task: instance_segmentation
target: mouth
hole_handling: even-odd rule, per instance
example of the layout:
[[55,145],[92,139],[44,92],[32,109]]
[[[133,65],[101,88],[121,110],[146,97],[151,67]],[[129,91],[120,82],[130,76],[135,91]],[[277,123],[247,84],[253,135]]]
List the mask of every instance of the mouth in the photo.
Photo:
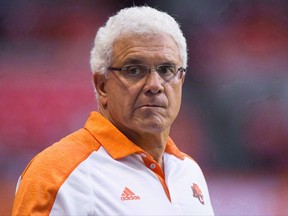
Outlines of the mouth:
[[159,104],[145,104],[138,107],[140,108],[144,107],[145,109],[145,107],[150,108],[164,108],[164,106]]
[[161,99],[157,100],[159,99],[154,99],[152,100],[144,100],[136,105],[137,108],[167,108],[167,103],[163,98],[163,100]]

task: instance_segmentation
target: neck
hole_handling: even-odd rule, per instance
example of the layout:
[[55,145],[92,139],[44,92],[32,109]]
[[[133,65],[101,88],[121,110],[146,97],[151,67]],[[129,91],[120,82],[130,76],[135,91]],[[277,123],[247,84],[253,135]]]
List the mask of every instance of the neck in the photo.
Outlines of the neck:
[[[167,128],[161,131],[147,131],[145,132],[137,130],[132,130],[126,127],[118,127],[120,126],[116,127],[130,140],[145,151],[145,152],[149,153],[158,164],[162,167],[163,165],[162,159],[164,151],[165,151],[167,141],[169,136],[170,128],[170,127]],[[116,126],[117,124],[110,119],[109,116],[103,107],[100,106],[99,109],[100,113],[106,118],[108,119]]]
[[139,134],[135,136],[135,134],[134,134],[131,136],[125,134],[128,138],[145,151],[150,154],[157,163],[162,167],[163,163],[162,160],[163,154],[165,150],[169,132],[165,131],[160,133],[154,134],[147,133],[139,135]]

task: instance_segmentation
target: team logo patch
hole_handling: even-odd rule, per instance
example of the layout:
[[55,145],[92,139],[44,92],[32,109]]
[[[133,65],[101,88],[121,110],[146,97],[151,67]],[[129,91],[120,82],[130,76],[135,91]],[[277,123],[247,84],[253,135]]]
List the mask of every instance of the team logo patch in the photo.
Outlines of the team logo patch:
[[204,204],[204,197],[201,190],[200,189],[197,184],[193,183],[193,187],[192,185],[191,188],[193,192],[193,196],[196,198],[198,198],[198,199],[203,206]]
[[141,197],[134,195],[136,194],[132,192],[129,188],[125,187],[123,192],[121,196],[121,200],[123,201],[134,200],[139,200],[140,198]]

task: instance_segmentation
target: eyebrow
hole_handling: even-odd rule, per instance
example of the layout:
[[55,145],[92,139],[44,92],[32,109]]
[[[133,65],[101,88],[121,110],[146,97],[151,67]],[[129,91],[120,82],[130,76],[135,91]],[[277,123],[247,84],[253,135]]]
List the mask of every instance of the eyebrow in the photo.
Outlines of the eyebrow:
[[[132,59],[128,59],[123,62],[123,65],[128,65],[133,64],[131,65],[138,64],[145,64],[145,62],[143,60],[134,58],[130,58]],[[175,65],[177,64],[173,61],[168,60],[164,60],[164,61],[158,64],[159,65]]]
[[130,59],[132,58],[125,60],[123,63],[123,65],[136,64],[143,64],[143,61],[139,59]]
[[158,65],[176,65],[176,63],[172,61],[168,61],[170,60],[167,61],[167,60],[163,62]]

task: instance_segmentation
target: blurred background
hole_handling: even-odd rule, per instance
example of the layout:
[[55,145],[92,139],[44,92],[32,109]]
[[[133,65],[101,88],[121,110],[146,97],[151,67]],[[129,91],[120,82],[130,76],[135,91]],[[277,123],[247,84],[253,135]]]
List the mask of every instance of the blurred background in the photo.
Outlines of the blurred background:
[[36,154],[68,134],[82,127],[91,111],[97,109],[91,78],[89,63],[89,55],[97,29],[112,15],[122,8],[134,5],[148,5],[170,13],[180,24],[187,39],[189,50],[189,65],[183,92],[183,103],[180,114],[172,129],[172,136],[181,150],[192,156],[201,166],[206,177],[214,210],[216,215],[288,215],[288,70],[288,0],[164,0],[130,1],[116,0],[0,0],[0,215],[10,215],[17,180],[27,164]]

